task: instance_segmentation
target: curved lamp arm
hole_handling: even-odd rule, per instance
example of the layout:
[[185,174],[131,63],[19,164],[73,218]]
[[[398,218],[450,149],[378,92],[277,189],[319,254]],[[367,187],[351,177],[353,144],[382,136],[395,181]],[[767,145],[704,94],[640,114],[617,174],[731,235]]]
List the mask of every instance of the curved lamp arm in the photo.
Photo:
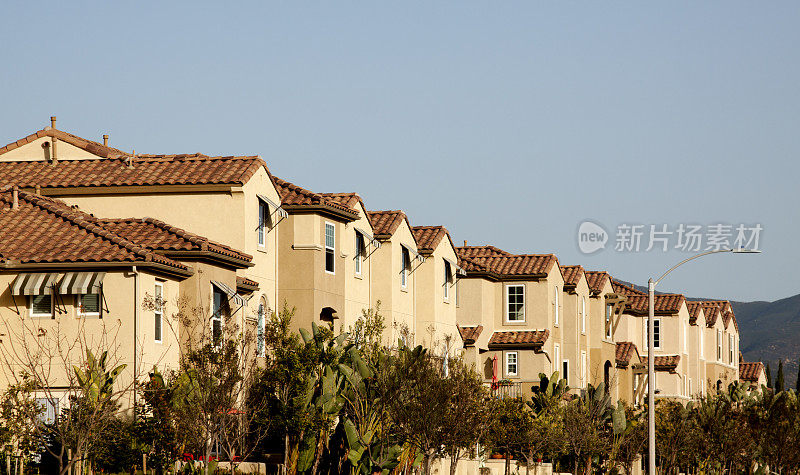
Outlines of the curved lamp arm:
[[739,253],[759,253],[762,251],[758,250],[740,248],[735,249],[722,249],[707,251],[693,256],[683,260],[669,269],[662,275],[654,281],[654,285],[658,284],[658,283],[674,270],[684,264],[692,260],[711,254],[726,252]]

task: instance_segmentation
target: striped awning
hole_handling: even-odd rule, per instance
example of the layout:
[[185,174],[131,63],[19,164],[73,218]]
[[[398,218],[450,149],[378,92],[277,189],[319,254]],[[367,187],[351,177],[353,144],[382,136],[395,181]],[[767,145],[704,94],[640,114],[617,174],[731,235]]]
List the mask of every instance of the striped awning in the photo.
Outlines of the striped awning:
[[243,307],[246,303],[245,299],[229,286],[226,284],[218,281],[212,280],[211,283],[213,285],[228,296],[229,300],[233,301],[234,304],[238,307]]
[[259,194],[257,194],[258,199],[266,203],[267,205],[272,207],[276,211],[272,211],[269,213],[277,212],[281,218],[288,218],[288,212],[284,210],[281,206],[273,201],[267,197]]
[[64,275],[58,287],[60,295],[72,295],[95,294],[100,293],[102,283],[106,272],[71,272]]
[[58,276],[56,273],[27,273],[25,274],[19,274],[13,282],[11,286],[12,295],[51,295],[54,284]]

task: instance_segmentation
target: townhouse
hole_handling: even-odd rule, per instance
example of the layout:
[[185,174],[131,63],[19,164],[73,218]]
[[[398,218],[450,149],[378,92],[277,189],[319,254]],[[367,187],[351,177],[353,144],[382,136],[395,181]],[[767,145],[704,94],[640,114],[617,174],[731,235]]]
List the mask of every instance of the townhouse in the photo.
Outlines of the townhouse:
[[738,380],[739,374],[739,343],[738,326],[729,301],[701,301],[705,316],[704,341],[706,374],[703,381],[704,391],[718,391],[726,389],[730,383]]
[[[153,219],[103,219],[86,213],[61,201],[5,186],[0,192],[0,302],[4,338],[1,342],[3,355],[18,354],[13,360],[3,358],[4,384],[13,383],[20,370],[38,374],[40,391],[52,391],[54,396],[48,397],[49,411],[54,415],[70,390],[71,359],[81,362],[84,349],[110,350],[112,362],[127,365],[120,377],[123,388],[156,366],[162,369],[177,369],[183,343],[191,336],[191,322],[210,325],[209,334],[213,334],[232,321],[240,325],[249,325],[240,308],[244,302],[231,290],[237,286],[236,271],[252,266],[250,256],[205,238]],[[189,295],[201,303],[197,314],[185,315],[186,319],[176,318],[184,309],[180,308],[179,295]],[[41,361],[40,371],[31,371],[30,363],[40,354],[63,355],[67,360]],[[55,347],[45,351],[40,345],[42,337]],[[153,303],[148,306],[143,305],[148,299]]]

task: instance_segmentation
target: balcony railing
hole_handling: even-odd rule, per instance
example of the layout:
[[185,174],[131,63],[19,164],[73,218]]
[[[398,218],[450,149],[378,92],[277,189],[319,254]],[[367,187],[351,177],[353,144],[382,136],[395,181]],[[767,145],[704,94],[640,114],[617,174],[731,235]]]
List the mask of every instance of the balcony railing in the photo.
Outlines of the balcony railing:
[[492,396],[503,399],[510,398],[522,397],[522,383],[518,382],[513,382],[501,381],[490,386]]

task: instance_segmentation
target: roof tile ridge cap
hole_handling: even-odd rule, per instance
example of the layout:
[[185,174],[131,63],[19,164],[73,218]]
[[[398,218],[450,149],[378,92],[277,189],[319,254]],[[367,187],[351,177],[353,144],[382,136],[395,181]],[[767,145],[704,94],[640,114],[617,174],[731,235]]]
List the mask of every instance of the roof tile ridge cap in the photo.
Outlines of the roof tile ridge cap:
[[31,199],[34,195],[24,192],[20,192],[20,198],[24,199],[33,205],[53,214],[66,221],[68,221],[81,228],[97,236],[107,240],[134,253],[145,257],[152,253],[144,248],[106,229],[84,216],[87,213],[71,208],[62,208],[49,201],[43,200],[36,198]]

